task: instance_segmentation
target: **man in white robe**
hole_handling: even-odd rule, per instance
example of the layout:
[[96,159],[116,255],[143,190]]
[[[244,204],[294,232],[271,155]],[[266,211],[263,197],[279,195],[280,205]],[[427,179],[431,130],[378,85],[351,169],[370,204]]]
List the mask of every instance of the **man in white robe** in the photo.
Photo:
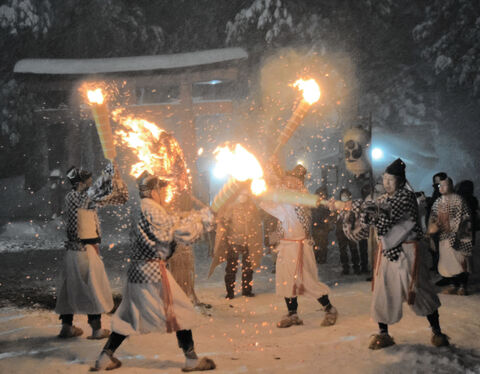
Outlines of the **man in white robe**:
[[[378,233],[379,249],[377,253],[374,271],[373,288],[373,296],[371,310],[372,319],[378,323],[380,332],[372,337],[369,344],[369,349],[381,349],[395,344],[394,340],[388,333],[388,325],[399,322],[402,317],[403,302],[407,302],[414,312],[420,316],[426,316],[429,322],[433,333],[431,341],[434,346],[449,346],[447,335],[443,334],[440,327],[438,310],[440,302],[428,278],[428,271],[422,259],[420,240],[423,232],[418,224],[418,208],[415,193],[405,187],[406,182],[405,165],[400,158],[387,167],[383,179],[383,183],[386,194],[377,199],[375,215],[368,213],[366,207],[360,217],[365,225],[374,225]],[[359,207],[353,206],[351,210],[355,210]]]
[[208,208],[196,211],[177,213],[165,210],[167,181],[144,172],[139,179],[139,186],[141,201],[141,209],[132,235],[131,260],[127,273],[128,280],[123,293],[122,302],[112,318],[112,333],[94,365],[91,371],[110,370],[121,367],[121,362],[114,356],[114,352],[129,335],[142,334],[159,331],[176,332],[179,347],[183,350],[186,361],[182,371],[213,370],[216,363],[205,357],[199,359],[196,354],[191,328],[195,326],[199,317],[196,313],[191,301],[166,268],[166,262],[174,252],[177,242],[187,245],[199,238],[204,230],[204,226],[209,228],[213,221],[213,215]]
[[[303,324],[297,313],[298,304],[297,295],[305,295],[316,299],[322,306],[325,313],[321,326],[330,326],[335,324],[338,316],[337,310],[330,302],[328,295],[330,291],[328,286],[318,280],[317,266],[313,250],[313,242],[311,238],[311,213],[307,208],[297,205],[262,201],[259,206],[268,213],[278,219],[282,229],[283,236],[277,247],[278,255],[276,263],[276,294],[285,298],[288,314],[283,317],[276,327],[283,328]],[[271,172],[270,179],[270,184],[279,184],[285,188],[297,190],[305,190],[302,174],[294,173],[298,167],[287,176],[279,177]]]
[[463,295],[467,295],[467,286],[470,269],[469,267],[470,263],[469,258],[472,253],[472,239],[471,216],[465,201],[461,196],[453,192],[453,182],[451,178],[440,181],[439,189],[441,196],[434,203],[431,212],[429,222],[429,232],[433,234],[439,233],[439,253],[438,272],[451,284],[444,291],[445,293]]
[[92,174],[84,170],[73,167],[66,174],[72,184],[73,188],[67,195],[65,199],[65,221],[68,239],[65,243],[64,263],[60,277],[55,312],[59,314],[62,321],[62,328],[59,334],[59,338],[72,338],[80,335],[84,332],[79,328],[73,325],[74,314],[88,314],[88,322],[92,329],[91,339],[102,339],[108,337],[110,330],[101,328],[101,314],[112,311],[114,305],[109,281],[99,251],[99,245],[101,241],[100,225],[97,213],[97,207],[124,204],[128,199],[128,189],[119,176],[117,169],[110,163],[92,186]]

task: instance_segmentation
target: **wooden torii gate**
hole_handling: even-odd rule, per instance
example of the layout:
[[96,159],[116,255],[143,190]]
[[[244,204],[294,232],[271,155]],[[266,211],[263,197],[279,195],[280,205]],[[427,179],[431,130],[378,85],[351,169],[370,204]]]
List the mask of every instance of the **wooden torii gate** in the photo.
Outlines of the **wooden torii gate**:
[[65,156],[66,166],[79,164],[82,151],[80,142],[76,141],[82,132],[78,119],[91,116],[89,110],[82,110],[76,89],[81,82],[87,80],[100,80],[126,82],[126,87],[133,92],[140,88],[160,89],[166,86],[179,86],[179,94],[176,101],[171,103],[144,103],[140,100],[127,106],[127,111],[135,115],[157,123],[161,119],[174,119],[176,128],[183,133],[181,144],[189,167],[195,178],[197,172],[195,163],[197,152],[197,146],[195,126],[195,119],[201,115],[232,114],[234,110],[233,100],[225,99],[206,101],[195,100],[193,96],[193,88],[196,83],[220,81],[239,81],[239,66],[242,60],[248,59],[248,54],[241,48],[220,49],[169,55],[128,57],[97,59],[26,59],[18,61],[14,69],[17,77],[26,81],[31,90],[47,95],[54,91],[66,91],[65,108],[35,108],[35,123],[48,125],[55,124],[75,124],[66,139],[68,152]]
[[156,123],[157,119],[175,119],[175,126],[179,128],[184,133],[182,147],[184,151],[187,163],[190,168],[194,168],[197,152],[197,145],[195,125],[196,118],[200,116],[223,114],[233,114],[234,110],[234,105],[232,100],[224,99],[209,101],[195,101],[192,93],[194,84],[201,82],[218,81],[234,81],[238,79],[238,68],[218,68],[205,71],[189,72],[165,76],[157,76],[137,77],[135,81],[136,87],[159,87],[167,85],[179,85],[179,96],[177,101],[173,103],[140,104],[126,107],[128,112]]

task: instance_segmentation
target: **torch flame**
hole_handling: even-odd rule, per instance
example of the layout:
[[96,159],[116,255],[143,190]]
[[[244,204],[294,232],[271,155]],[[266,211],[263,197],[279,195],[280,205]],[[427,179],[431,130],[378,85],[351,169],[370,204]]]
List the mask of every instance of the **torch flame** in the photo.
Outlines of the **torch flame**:
[[266,191],[267,189],[266,183],[264,179],[262,178],[258,179],[254,179],[251,184],[251,190],[253,194],[257,196],[260,195]]
[[137,119],[132,117],[128,117],[122,119],[121,123],[125,129],[116,130],[116,134],[120,136],[122,142],[134,151],[140,161],[132,166],[131,169],[130,174],[136,178],[145,170],[152,174],[156,174],[155,171],[158,167],[164,169],[168,168],[168,159],[163,157],[154,151],[154,143],[159,140],[160,135],[163,131],[154,124],[142,119]]
[[166,202],[172,201],[177,190],[185,190],[189,188],[189,184],[188,173],[181,148],[176,140],[155,124],[144,119],[136,118],[129,116],[125,117],[116,112],[112,112],[113,116],[116,122],[120,124],[122,128],[116,131],[116,135],[120,137],[121,143],[132,149],[139,161],[131,166],[130,175],[137,178],[146,170],[150,173],[171,181],[166,188]]
[[258,161],[253,154],[249,153],[246,149],[237,143],[235,147],[232,151],[229,146],[221,147],[217,147],[214,152],[217,162],[216,171],[220,174],[230,175],[238,181],[242,182],[250,179],[252,180],[251,189],[253,194],[258,195],[266,190],[266,184],[263,178],[263,170]]
[[104,97],[100,88],[98,88],[94,90],[88,90],[87,93],[88,101],[89,99],[90,103],[103,104],[104,100]]
[[305,80],[301,79],[298,79],[293,85],[294,87],[298,87],[299,89],[303,91],[303,99],[311,105],[318,101],[320,97],[321,93],[318,85],[314,79]]

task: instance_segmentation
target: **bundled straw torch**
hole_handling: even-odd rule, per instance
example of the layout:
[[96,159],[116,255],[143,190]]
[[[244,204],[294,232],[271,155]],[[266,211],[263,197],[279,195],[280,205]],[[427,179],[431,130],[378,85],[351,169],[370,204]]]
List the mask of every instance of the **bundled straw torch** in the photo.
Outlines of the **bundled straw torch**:
[[283,203],[306,206],[314,208],[320,204],[319,196],[317,195],[304,192],[278,188],[278,189],[270,188],[259,196],[261,200],[270,201],[279,203]]
[[298,88],[303,91],[303,98],[291,116],[282,132],[277,139],[277,145],[273,154],[277,154],[282,147],[286,144],[298,127],[313,104],[319,100],[321,92],[318,85],[314,79],[304,80],[300,79],[295,82],[293,86]]
[[347,202],[344,202],[336,200],[328,200],[322,199],[317,195],[306,192],[296,191],[290,189],[278,188],[270,188],[260,195],[260,200],[269,201],[280,203],[299,205],[315,208],[321,205],[326,207],[329,209],[338,211],[347,210],[351,210],[351,201]]
[[114,144],[112,131],[110,123],[108,107],[105,102],[104,97],[100,88],[87,91],[87,95],[92,111],[93,115],[105,158],[113,161],[116,156],[116,152]]

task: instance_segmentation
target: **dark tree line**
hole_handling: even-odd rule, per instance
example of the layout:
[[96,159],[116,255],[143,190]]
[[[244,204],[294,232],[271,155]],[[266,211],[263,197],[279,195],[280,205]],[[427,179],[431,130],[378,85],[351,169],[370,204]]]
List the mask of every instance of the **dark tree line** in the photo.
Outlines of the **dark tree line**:
[[467,115],[460,120],[470,122],[478,115],[477,105],[480,91],[480,2],[468,0],[408,0],[400,2],[392,0],[237,0],[222,1],[202,0],[169,0],[154,2],[146,0],[5,0],[0,7],[0,46],[3,50],[0,67],[1,136],[2,164],[6,163],[11,152],[21,155],[26,143],[21,139],[33,132],[29,109],[39,99],[26,92],[13,76],[13,66],[19,59],[36,57],[69,58],[92,58],[175,53],[231,46],[241,46],[247,49],[254,61],[259,62],[278,48],[299,46],[321,54],[345,53],[355,65],[360,91],[358,105],[361,111],[372,113],[376,126],[391,127],[428,125],[435,130],[459,135],[466,146],[473,146],[470,128],[460,131],[447,122],[459,120],[459,108]]

